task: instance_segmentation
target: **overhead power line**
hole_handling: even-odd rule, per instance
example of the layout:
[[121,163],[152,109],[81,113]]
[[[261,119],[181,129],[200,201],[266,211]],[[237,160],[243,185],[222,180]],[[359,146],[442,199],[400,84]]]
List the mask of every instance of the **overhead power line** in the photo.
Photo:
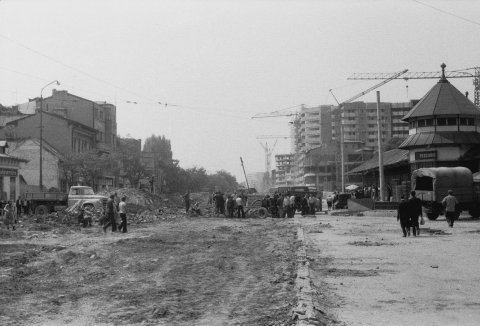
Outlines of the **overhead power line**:
[[457,18],[464,21],[480,26],[480,23],[461,16],[436,7],[425,3],[418,0],[412,0],[412,1],[440,12]]
[[115,84],[91,74],[73,66],[55,58],[49,55],[43,53],[31,47],[0,33],[0,37],[1,37],[9,41],[18,45],[19,46],[28,50],[53,62],[63,66],[77,72],[82,74],[90,78],[120,90],[124,91],[141,98],[146,99],[150,101],[155,101],[155,100],[123,87]]

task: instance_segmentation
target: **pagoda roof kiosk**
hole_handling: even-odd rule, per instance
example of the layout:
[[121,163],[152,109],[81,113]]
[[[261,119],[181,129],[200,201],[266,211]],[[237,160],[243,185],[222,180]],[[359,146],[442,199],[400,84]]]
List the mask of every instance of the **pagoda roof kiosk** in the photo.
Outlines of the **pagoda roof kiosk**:
[[409,122],[409,135],[398,148],[409,150],[409,158],[411,170],[425,167],[456,166],[463,166],[468,168],[473,172],[479,171],[480,155],[480,110],[468,98],[468,93],[464,95],[445,78],[445,64],[441,64],[442,77],[430,90],[401,120]]

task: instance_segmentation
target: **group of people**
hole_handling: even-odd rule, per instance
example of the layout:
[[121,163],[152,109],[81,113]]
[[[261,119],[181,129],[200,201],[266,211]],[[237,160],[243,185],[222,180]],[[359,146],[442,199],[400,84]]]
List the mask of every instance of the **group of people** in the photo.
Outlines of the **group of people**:
[[398,208],[397,215],[397,221],[399,221],[403,233],[403,237],[411,236],[410,229],[412,229],[412,235],[416,236],[420,234],[419,222],[419,218],[423,218],[422,215],[422,207],[421,200],[416,197],[416,191],[411,191],[409,200],[405,200],[404,196],[401,197],[401,201]]
[[315,215],[316,210],[318,207],[321,211],[321,199],[317,198],[312,194],[306,194],[303,196],[297,196],[293,194],[289,193],[281,194],[283,193],[274,193],[273,196],[267,195],[264,198],[262,202],[262,206],[269,210],[273,218],[286,218],[284,217],[292,218],[297,210],[301,211],[302,216],[307,215]]
[[16,224],[18,220],[18,216],[22,214],[22,210],[17,208],[13,201],[7,201],[7,203],[3,206],[1,211],[3,216],[4,224],[8,230],[9,230],[11,226],[14,231],[15,229],[15,224]]
[[0,210],[0,214],[3,215],[4,225],[10,230],[10,225],[14,231],[15,229],[15,225],[18,221],[19,217],[23,214],[31,214],[30,206],[30,202],[20,196],[16,201],[10,200],[6,202]]
[[[409,200],[407,200],[402,196],[398,209],[397,216],[397,221],[399,221],[404,237],[410,236],[410,228],[412,231],[412,235],[417,237],[420,233],[419,220],[423,221],[422,210],[422,204],[420,199],[416,197],[416,191],[411,191]],[[452,190],[448,190],[448,195],[442,199],[442,204],[445,209],[445,214],[449,227],[453,228],[453,225],[458,215],[457,208],[458,201],[454,195]]]
[[225,215],[228,217],[233,218],[236,212],[237,218],[245,218],[245,206],[247,201],[247,197],[245,195],[233,193],[234,194],[224,194],[219,191],[212,194],[211,200],[211,204],[215,206],[215,213]]
[[[215,213],[220,215],[224,215],[233,219],[235,211],[238,218],[245,218],[245,212],[244,207],[247,200],[246,196],[242,196],[242,194],[224,194],[219,191],[213,193],[208,202],[211,206],[212,204],[215,208]],[[191,208],[191,201],[190,192],[188,192],[182,196],[184,200],[186,213],[192,210],[198,215],[202,215],[201,214],[198,201]]]
[[114,193],[109,196],[107,202],[105,214],[105,217],[101,223],[103,225],[103,229],[104,233],[110,225],[112,228],[112,232],[117,232],[117,216],[120,216],[121,222],[118,227],[118,231],[123,233],[127,232],[126,197],[127,196],[122,196],[118,203],[118,198],[117,193]]

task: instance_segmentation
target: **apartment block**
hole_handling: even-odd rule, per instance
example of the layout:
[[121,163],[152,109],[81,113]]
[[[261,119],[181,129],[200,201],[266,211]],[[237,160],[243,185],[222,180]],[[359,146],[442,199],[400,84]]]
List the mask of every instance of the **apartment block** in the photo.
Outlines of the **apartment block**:
[[[302,107],[292,125],[292,148],[295,155],[295,163],[292,168],[295,184],[315,186],[329,190],[335,190],[339,188],[341,181],[341,165],[340,126],[343,122],[344,144],[343,148],[344,156],[344,168],[345,174],[366,160],[371,158],[378,145],[377,103],[354,102],[344,104],[342,108],[323,105],[311,108]],[[400,119],[414,106],[417,101],[412,101],[405,103],[380,103],[380,119],[379,124],[383,146],[388,144],[394,138],[404,139],[408,134],[408,125]],[[358,181],[354,176],[346,176],[347,182],[354,183]]]
[[275,172],[275,186],[281,186],[294,185],[294,181],[292,171],[294,164],[295,154],[279,154],[275,156],[276,169]]

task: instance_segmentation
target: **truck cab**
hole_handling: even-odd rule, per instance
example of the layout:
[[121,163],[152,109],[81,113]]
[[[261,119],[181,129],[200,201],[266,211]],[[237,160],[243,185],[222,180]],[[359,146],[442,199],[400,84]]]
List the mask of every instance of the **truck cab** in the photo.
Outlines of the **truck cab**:
[[69,207],[75,204],[78,200],[83,200],[83,208],[93,208],[97,209],[103,206],[107,202],[107,197],[100,195],[96,195],[91,187],[87,186],[71,186],[68,196],[68,205]]

